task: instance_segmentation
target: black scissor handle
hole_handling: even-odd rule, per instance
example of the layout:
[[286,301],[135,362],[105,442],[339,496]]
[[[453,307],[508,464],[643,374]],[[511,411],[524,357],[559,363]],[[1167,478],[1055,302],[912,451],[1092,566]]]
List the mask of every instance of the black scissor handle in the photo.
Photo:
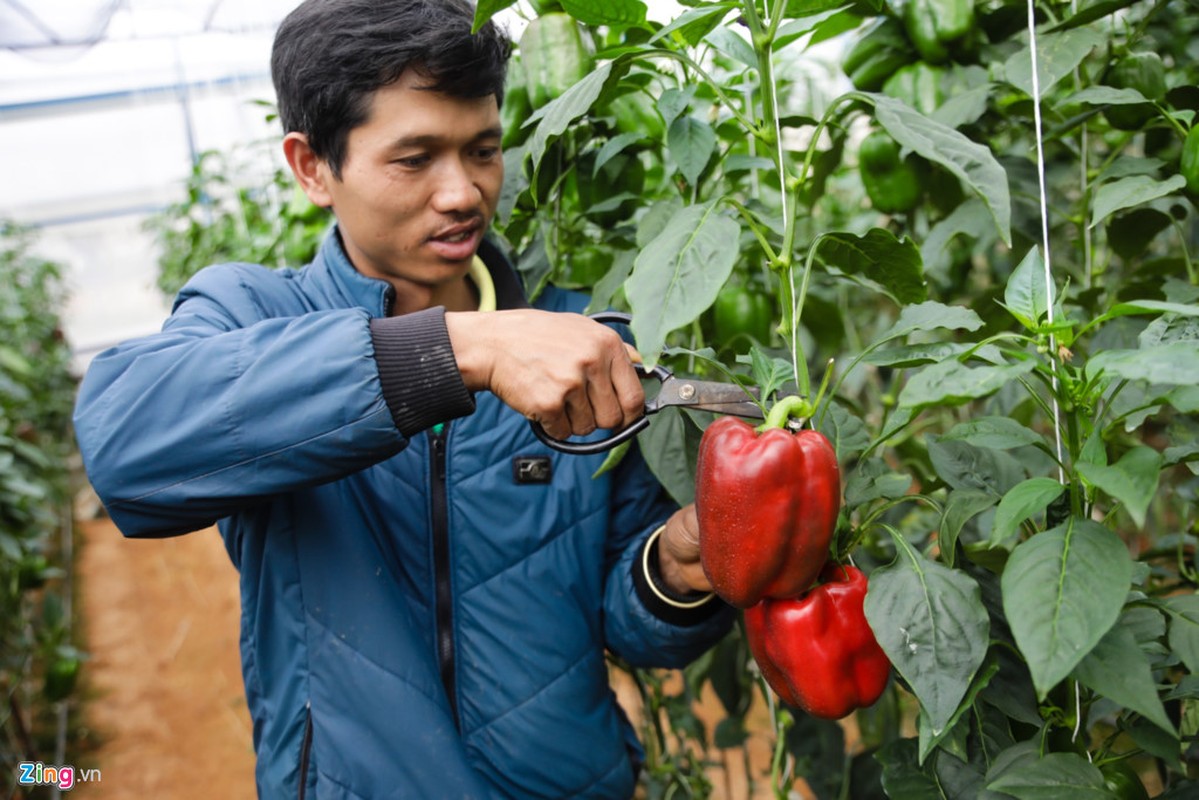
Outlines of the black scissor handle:
[[[633,438],[651,423],[648,414],[656,410],[647,406],[645,415],[610,437],[591,441],[578,441],[562,440],[551,437],[538,421],[530,420],[530,426],[537,439],[551,448],[571,455],[591,455],[607,451]],[[671,377],[672,373],[660,364],[648,370],[642,364],[633,364],[640,378],[652,378],[662,382]],[[602,323],[630,324],[631,315],[622,312],[608,311],[590,315],[590,319]]]
[[608,438],[591,441],[573,441],[556,439],[550,436],[537,421],[529,421],[535,436],[542,442],[553,449],[572,455],[590,455],[605,452],[634,437],[642,430],[649,426],[650,420],[649,416],[643,416],[627,427]]

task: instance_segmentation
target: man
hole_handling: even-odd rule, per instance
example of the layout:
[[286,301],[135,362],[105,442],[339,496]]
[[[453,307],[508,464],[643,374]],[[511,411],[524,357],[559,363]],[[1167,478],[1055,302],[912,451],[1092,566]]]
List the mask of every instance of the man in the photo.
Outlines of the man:
[[176,535],[217,523],[241,580],[243,667],[263,797],[377,798],[629,797],[635,784],[638,744],[607,683],[605,648],[638,665],[682,666],[728,630],[731,610],[711,595],[698,561],[694,509],[671,506],[634,448],[614,472],[593,480],[598,458],[554,454],[533,438],[529,418],[558,438],[623,426],[641,415],[643,398],[629,349],[613,331],[580,315],[583,298],[551,288],[530,308],[508,263],[484,237],[502,185],[499,118],[508,42],[491,25],[471,36],[472,9],[464,0],[308,0],[283,21],[271,59],[289,165],[309,198],[333,210],[338,223],[312,264],[298,271],[225,264],[200,272],[180,294],[161,332],[97,356],[82,384],[76,414],[78,437],[91,480],[123,533],[137,538]]

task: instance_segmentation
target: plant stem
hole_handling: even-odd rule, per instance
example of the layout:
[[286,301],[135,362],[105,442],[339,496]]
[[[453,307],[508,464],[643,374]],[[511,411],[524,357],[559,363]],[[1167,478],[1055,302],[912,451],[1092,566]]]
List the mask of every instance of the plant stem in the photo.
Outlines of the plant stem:
[[790,418],[806,419],[812,414],[812,407],[805,395],[801,396],[792,395],[783,398],[772,407],[760,429],[764,431],[774,428],[783,428]]

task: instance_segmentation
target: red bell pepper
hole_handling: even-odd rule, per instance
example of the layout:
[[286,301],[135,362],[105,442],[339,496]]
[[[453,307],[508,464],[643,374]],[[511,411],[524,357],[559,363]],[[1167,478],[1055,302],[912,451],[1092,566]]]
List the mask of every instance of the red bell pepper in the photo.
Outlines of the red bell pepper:
[[863,606],[868,584],[866,576],[855,567],[830,563],[821,575],[822,583],[802,597],[791,599],[767,599],[745,611],[746,634],[750,649],[768,683],[786,704],[803,710],[813,716],[826,719],[840,719],[856,709],[872,705],[882,694],[890,677],[891,665],[876,639],[866,619]]
[[793,433],[780,427],[787,417],[783,413],[780,420],[767,419],[767,429],[759,435],[753,427],[734,417],[720,417],[707,428],[701,440],[696,471],[696,502],[702,567],[717,594],[736,607],[745,609],[765,598],[795,597],[809,588],[825,564],[840,508],[840,477],[835,452],[825,436],[811,429]]

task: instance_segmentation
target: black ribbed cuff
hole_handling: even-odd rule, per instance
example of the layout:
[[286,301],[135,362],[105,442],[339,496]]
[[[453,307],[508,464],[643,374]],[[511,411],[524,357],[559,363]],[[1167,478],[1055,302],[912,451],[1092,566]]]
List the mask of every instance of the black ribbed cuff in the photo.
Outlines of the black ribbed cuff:
[[436,424],[473,413],[475,406],[473,395],[466,387],[459,371],[445,323],[443,307],[436,307],[394,317],[371,319],[370,328],[383,394],[397,427],[407,438]]
[[709,619],[724,607],[724,603],[713,593],[693,593],[689,595],[681,595],[669,588],[661,576],[657,543],[663,529],[660,528],[647,538],[633,563],[632,574],[635,589],[644,606],[658,618],[670,624],[682,627],[697,625]]

